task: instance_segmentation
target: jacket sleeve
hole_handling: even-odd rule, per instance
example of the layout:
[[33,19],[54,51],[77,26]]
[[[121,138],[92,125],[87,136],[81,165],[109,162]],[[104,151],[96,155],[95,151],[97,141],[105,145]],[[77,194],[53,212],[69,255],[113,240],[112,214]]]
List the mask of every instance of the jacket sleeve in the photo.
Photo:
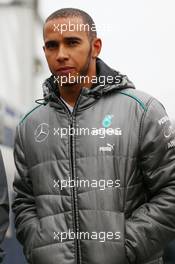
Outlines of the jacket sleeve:
[[24,247],[24,253],[28,261],[30,254],[30,250],[32,247],[32,243],[33,243],[39,220],[38,220],[36,212],[36,208],[31,179],[30,179],[24,150],[22,140],[20,134],[20,125],[18,125],[16,132],[15,144],[14,149],[14,159],[16,167],[16,171],[15,178],[13,183],[13,187],[16,194],[12,206],[12,208],[15,215],[15,220],[16,236],[19,241]]
[[126,247],[128,258],[131,263],[144,263],[159,252],[161,252],[168,243],[175,238],[175,131],[171,124],[164,108],[157,100],[153,99],[149,102],[147,110],[143,116],[140,129],[140,140],[139,163],[141,174],[145,186],[148,199],[147,201],[134,211],[129,219],[126,220]]
[[[0,243],[2,242],[5,236],[9,223],[9,200],[7,182],[6,176],[2,155],[0,150]],[[0,263],[1,263],[4,257],[4,254],[2,249],[0,249]]]

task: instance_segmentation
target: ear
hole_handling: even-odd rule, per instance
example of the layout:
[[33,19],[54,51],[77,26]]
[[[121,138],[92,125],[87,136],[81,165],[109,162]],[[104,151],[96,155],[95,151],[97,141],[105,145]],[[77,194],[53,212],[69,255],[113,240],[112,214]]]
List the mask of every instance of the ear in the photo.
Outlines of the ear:
[[92,40],[92,58],[95,59],[97,58],[101,50],[102,46],[102,42],[100,38],[96,38]]

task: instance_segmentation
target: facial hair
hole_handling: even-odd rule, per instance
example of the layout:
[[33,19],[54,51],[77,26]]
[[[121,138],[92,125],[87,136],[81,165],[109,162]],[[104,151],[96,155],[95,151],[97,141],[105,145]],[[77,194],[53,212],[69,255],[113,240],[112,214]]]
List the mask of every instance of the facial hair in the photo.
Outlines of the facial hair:
[[81,83],[80,81],[79,83],[79,80],[83,80],[83,77],[87,77],[88,72],[89,70],[91,59],[92,48],[90,44],[90,46],[89,51],[87,55],[87,58],[84,64],[84,65],[77,76],[75,76],[75,80],[74,82],[70,81],[72,82],[63,83],[62,86],[62,87],[66,88],[67,87],[71,87]]

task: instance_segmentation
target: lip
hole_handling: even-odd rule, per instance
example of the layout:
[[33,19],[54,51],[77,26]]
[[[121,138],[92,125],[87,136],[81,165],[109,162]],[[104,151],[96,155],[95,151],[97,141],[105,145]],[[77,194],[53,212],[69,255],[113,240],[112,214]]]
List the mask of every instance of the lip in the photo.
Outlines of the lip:
[[61,67],[58,69],[57,70],[58,73],[61,74],[69,73],[75,70],[75,68],[74,67],[64,66],[66,67]]

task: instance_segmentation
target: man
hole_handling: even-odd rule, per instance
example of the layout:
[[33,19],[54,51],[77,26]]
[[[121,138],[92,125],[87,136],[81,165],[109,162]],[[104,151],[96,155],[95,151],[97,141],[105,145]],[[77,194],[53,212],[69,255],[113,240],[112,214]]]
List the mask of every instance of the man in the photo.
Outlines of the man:
[[15,148],[15,160],[18,173],[15,178],[14,185],[16,196],[13,205],[18,240],[23,244],[25,255],[29,263],[38,264],[74,264],[117,264],[131,263],[146,264],[162,263],[162,252],[167,243],[175,238],[175,165],[174,132],[164,108],[156,99],[142,92],[135,90],[134,85],[123,75],[107,66],[103,61],[98,58],[101,48],[101,40],[97,37],[93,20],[90,16],[81,10],[69,8],[59,10],[50,15],[47,19],[44,26],[44,52],[52,75],[44,82],[44,100],[38,100],[39,105],[25,116],[17,128]]
[[[1,244],[3,240],[9,224],[9,203],[8,192],[6,176],[3,161],[2,155],[0,149],[0,242]],[[4,253],[2,249],[0,247],[0,263],[2,263],[4,257]]]

